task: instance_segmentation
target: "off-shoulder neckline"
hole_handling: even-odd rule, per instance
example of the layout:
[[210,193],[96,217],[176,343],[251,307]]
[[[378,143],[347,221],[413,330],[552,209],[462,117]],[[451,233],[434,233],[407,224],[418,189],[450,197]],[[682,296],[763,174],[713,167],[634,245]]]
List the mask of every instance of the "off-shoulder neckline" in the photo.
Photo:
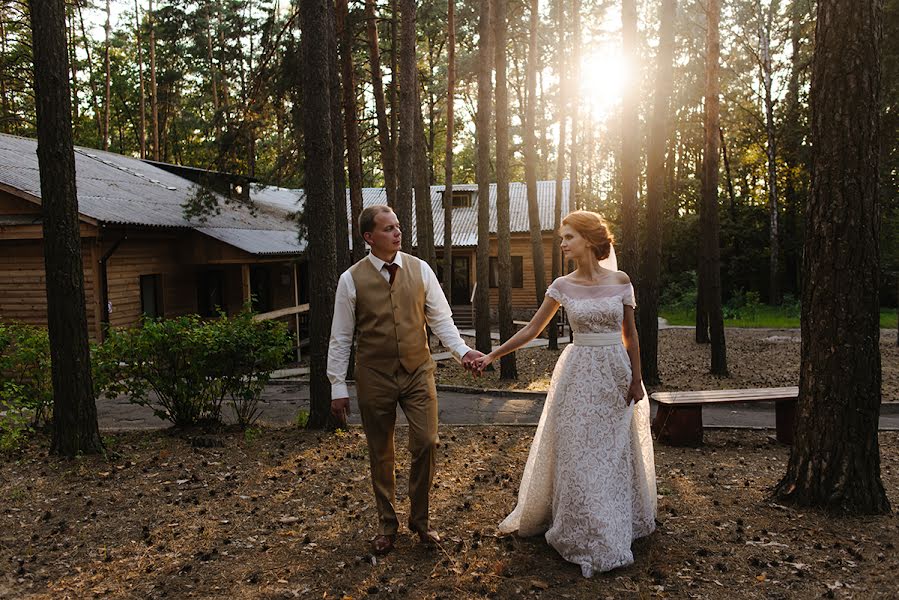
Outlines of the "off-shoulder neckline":
[[588,284],[584,283],[579,283],[564,277],[559,279],[560,281],[568,283],[572,285],[576,285],[582,287],[604,287],[627,286],[632,284],[630,282],[624,283],[614,283],[610,284],[604,283],[592,283]]

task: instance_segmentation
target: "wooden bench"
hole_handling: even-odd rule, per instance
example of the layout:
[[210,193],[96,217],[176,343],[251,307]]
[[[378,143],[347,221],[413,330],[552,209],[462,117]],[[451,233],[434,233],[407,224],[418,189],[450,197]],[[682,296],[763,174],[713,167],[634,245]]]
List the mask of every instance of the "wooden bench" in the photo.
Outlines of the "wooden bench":
[[703,440],[702,407],[709,404],[720,404],[762,401],[774,401],[776,413],[776,439],[785,444],[791,444],[793,439],[793,429],[798,391],[798,387],[779,387],[773,388],[739,389],[700,391],[658,392],[651,394],[651,399],[658,403],[658,410],[652,424],[652,430],[659,442],[675,446],[700,446]]

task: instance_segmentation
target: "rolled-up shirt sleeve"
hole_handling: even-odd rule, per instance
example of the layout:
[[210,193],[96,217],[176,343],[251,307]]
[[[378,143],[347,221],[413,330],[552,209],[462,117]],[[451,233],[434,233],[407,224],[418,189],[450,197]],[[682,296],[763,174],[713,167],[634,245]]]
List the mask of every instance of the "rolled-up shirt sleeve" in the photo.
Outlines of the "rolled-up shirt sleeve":
[[421,261],[421,271],[426,293],[425,306],[426,319],[434,334],[438,336],[441,342],[453,355],[458,361],[472,350],[464,342],[452,318],[452,311],[444,293],[437,280],[436,275],[427,262]]
[[331,390],[332,399],[349,397],[346,381],[346,375],[349,365],[355,325],[355,307],[356,293],[349,272],[344,272],[339,280],[335,296],[335,302],[328,353],[327,375],[332,386]]

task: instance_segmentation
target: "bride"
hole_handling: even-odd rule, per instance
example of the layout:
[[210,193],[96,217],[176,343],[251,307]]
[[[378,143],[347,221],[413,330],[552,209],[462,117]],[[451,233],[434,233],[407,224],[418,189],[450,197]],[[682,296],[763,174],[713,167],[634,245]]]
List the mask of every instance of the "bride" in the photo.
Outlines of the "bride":
[[555,280],[547,290],[545,300],[529,323],[501,346],[475,362],[474,367],[481,372],[488,364],[528,343],[543,331],[561,304],[566,310],[575,338],[562,353],[556,365],[540,421],[531,446],[519,490],[517,506],[499,526],[500,532],[529,536],[541,534],[567,560],[580,566],[584,577],[633,563],[631,541],[649,534],[655,529],[656,487],[652,441],[649,426],[649,408],[641,378],[639,350],[634,313],[634,291],[627,274],[617,271],[611,235],[599,214],[577,210],[566,216],[561,225],[561,247],[567,258],[577,261],[577,270]]

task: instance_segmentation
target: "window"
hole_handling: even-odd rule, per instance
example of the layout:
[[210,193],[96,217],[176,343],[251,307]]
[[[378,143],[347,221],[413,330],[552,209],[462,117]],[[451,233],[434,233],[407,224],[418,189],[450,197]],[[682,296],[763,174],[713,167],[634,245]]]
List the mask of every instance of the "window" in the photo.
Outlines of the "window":
[[225,308],[224,279],[224,272],[220,270],[201,271],[198,275],[197,287],[198,295],[198,313],[204,317],[213,317],[218,315],[219,310]]
[[164,316],[162,285],[162,276],[158,274],[140,275],[141,312],[148,318],[160,318]]
[[472,200],[473,193],[470,191],[456,191],[454,190],[452,194],[452,207],[455,208],[471,207],[473,203],[473,198]]
[[[511,256],[512,272],[512,288],[523,288],[523,256]],[[489,284],[491,288],[498,288],[499,265],[497,257],[490,257],[490,263]]]

